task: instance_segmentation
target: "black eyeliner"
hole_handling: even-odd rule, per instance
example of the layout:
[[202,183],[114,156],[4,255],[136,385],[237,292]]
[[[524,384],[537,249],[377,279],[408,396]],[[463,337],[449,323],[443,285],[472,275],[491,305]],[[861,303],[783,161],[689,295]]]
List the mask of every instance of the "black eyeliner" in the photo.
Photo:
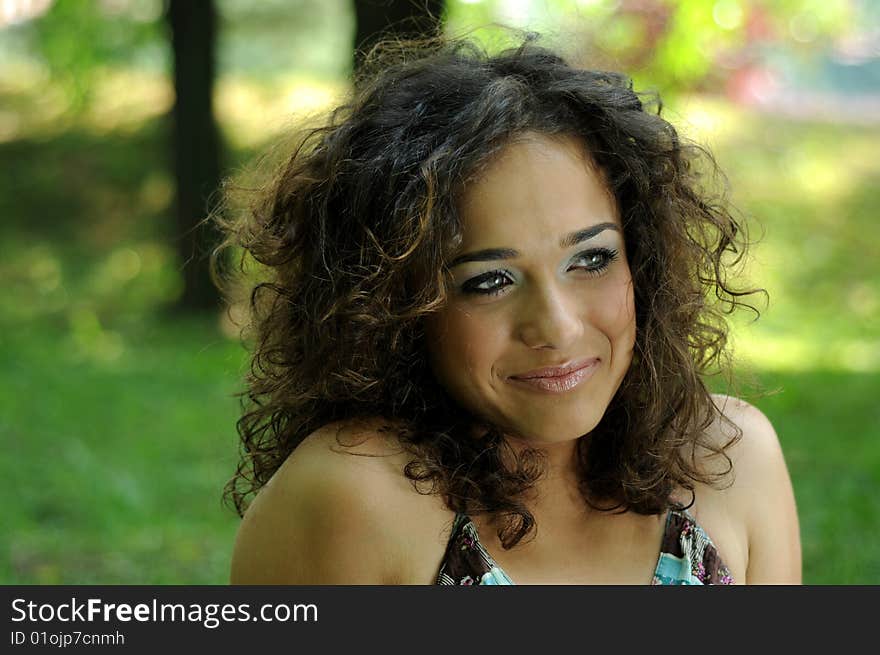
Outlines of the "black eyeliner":
[[606,258],[604,263],[596,269],[592,269],[588,272],[599,272],[603,270],[614,261],[618,258],[620,252],[616,249],[603,247],[598,247],[586,250],[576,254],[572,259],[577,260],[583,258],[585,259],[597,254],[603,255]]
[[469,294],[484,295],[489,295],[504,287],[499,287],[495,289],[477,289],[476,287],[480,284],[498,277],[503,277],[512,283],[513,276],[509,271],[502,269],[495,269],[497,270],[488,271],[464,282],[461,287],[462,292]]
[[[470,295],[479,295],[488,296],[497,294],[503,289],[513,283],[513,275],[507,269],[496,269],[481,274],[466,281],[460,286],[461,292]],[[575,267],[590,274],[601,274],[614,261],[618,258],[619,252],[616,248],[597,247],[582,251],[572,257],[572,262],[581,259],[586,259],[597,254],[602,255],[605,259],[597,268]],[[481,289],[475,288],[482,284],[495,278],[504,278],[509,283],[489,289]]]

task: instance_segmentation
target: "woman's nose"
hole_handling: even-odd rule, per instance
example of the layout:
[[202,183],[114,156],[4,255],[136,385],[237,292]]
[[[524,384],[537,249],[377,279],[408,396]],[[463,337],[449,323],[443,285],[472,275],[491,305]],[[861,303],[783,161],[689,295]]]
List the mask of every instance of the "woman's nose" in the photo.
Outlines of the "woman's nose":
[[565,350],[582,336],[583,330],[581,315],[575,299],[566,297],[563,291],[557,288],[537,290],[531,300],[522,306],[519,327],[519,337],[530,348],[546,348],[560,350]]

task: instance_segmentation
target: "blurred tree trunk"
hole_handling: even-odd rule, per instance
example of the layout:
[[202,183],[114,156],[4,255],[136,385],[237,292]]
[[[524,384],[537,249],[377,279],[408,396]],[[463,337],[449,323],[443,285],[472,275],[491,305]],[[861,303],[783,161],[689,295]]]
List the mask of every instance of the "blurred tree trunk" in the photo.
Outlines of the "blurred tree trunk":
[[358,69],[364,54],[382,37],[407,37],[431,35],[439,26],[444,8],[444,0],[354,0],[356,23],[356,32],[354,44],[354,70]]
[[176,189],[175,208],[176,220],[174,233],[184,281],[184,289],[176,308],[186,312],[210,310],[219,306],[219,295],[210,278],[207,254],[210,248],[208,241],[210,231],[200,224],[209,210],[207,198],[218,189],[220,180],[220,147],[218,130],[213,111],[212,96],[215,73],[215,57],[216,14],[213,0],[169,0],[167,18],[170,27],[174,62],[174,82],[176,97],[173,112],[173,148]]

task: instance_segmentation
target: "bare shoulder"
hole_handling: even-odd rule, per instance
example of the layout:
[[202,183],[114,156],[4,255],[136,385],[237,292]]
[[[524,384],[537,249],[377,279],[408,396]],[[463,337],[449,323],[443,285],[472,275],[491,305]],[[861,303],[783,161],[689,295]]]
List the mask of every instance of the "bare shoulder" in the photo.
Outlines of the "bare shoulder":
[[[712,398],[716,411],[712,422],[706,431],[707,443],[715,449],[723,448],[733,461],[734,467],[732,474],[734,478],[742,474],[748,474],[751,469],[747,464],[755,459],[759,464],[763,457],[774,452],[781,451],[777,434],[771,422],[762,411],[753,405],[739,398],[713,393]],[[720,457],[706,449],[701,455],[703,465],[708,472],[718,473],[727,468],[727,464],[722,464]]]
[[751,584],[799,584],[801,580],[801,553],[798,518],[793,490],[784,455],[774,426],[760,409],[740,399],[722,395],[712,395],[718,413],[707,431],[708,442],[716,448],[724,448],[724,455],[706,451],[699,460],[704,470],[711,473],[727,473],[720,489],[702,485],[697,488],[697,501],[707,523],[725,523],[715,528],[718,533],[725,534],[726,526],[734,526],[735,537],[728,533],[728,550],[741,554],[742,568],[739,578]]
[[397,584],[409,568],[410,555],[403,531],[412,515],[429,501],[415,490],[402,471],[412,457],[379,421],[347,421],[328,425],[314,432],[300,444],[258,494],[247,510],[237,533],[231,568],[231,583],[239,584]]
[[[724,448],[731,461],[732,469],[731,473],[732,491],[744,493],[758,491],[755,487],[767,474],[785,472],[785,461],[776,430],[765,414],[755,406],[741,399],[713,393],[712,398],[717,410],[713,422],[707,430],[708,442],[717,448]],[[727,468],[726,464],[721,464],[719,456],[705,452],[703,460],[708,471],[717,473],[721,467]]]

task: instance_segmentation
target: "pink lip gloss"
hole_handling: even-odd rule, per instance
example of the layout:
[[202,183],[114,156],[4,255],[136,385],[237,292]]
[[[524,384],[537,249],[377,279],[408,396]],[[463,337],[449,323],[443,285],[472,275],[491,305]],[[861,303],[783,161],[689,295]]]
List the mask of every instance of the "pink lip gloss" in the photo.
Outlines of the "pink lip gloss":
[[594,373],[599,364],[599,360],[593,360],[591,363],[584,367],[560,376],[548,377],[518,378],[514,377],[508,378],[514,383],[518,385],[524,385],[529,388],[538,391],[549,393],[565,393],[573,389]]

